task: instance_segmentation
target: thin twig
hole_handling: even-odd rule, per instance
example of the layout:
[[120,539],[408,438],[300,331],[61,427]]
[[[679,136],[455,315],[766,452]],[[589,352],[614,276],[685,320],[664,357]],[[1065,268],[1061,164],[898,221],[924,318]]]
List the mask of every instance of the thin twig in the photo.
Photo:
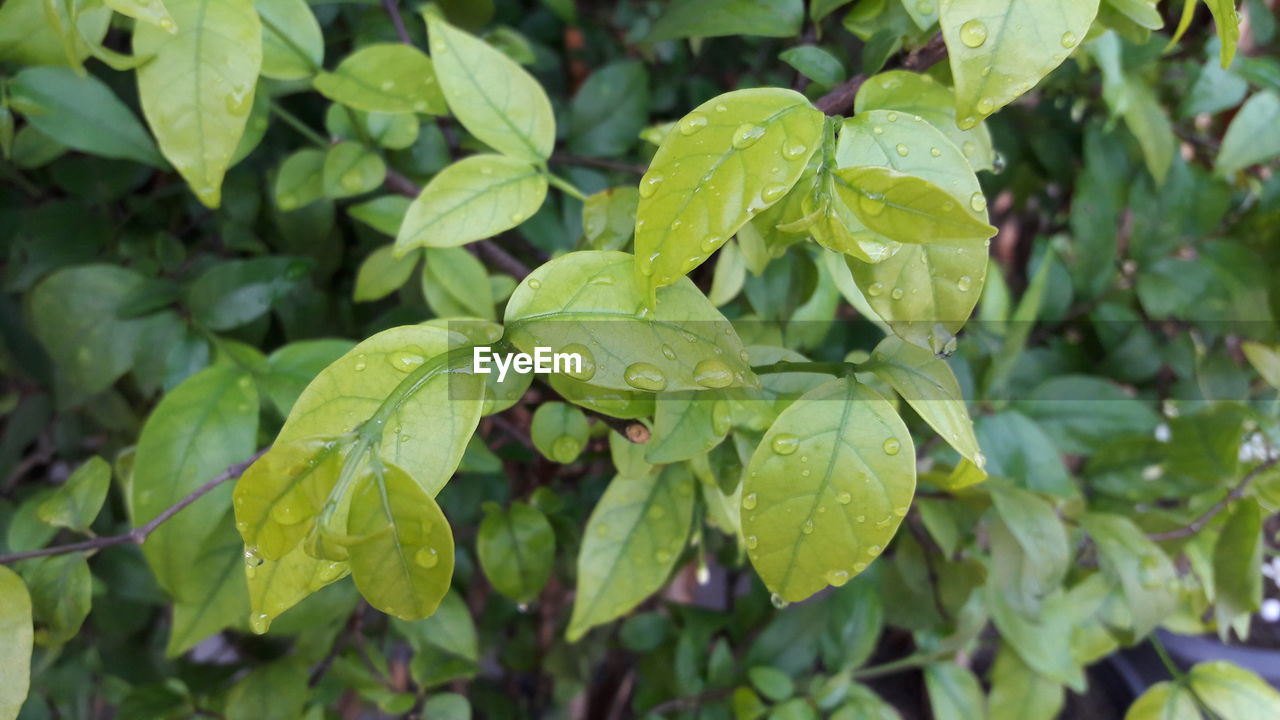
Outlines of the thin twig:
[[412,41],[410,37],[403,19],[398,7],[398,0],[382,0],[382,6],[389,16],[394,26],[400,42],[411,45]]
[[[852,108],[856,95],[868,76],[863,73],[851,78],[833,89],[814,103],[815,107],[829,115],[839,115]],[[925,45],[909,53],[900,66],[904,70],[920,71],[928,68],[946,56],[946,47],[941,34],[937,34]]]
[[245,461],[230,466],[225,470],[162,512],[145,524],[120,535],[100,537],[80,542],[15,553],[0,555],[0,564],[9,564],[26,559],[102,549],[125,544],[141,544],[162,524],[222,483],[237,478],[268,449],[264,448]]
[[1168,531],[1148,534],[1148,538],[1157,542],[1184,538],[1195,534],[1202,529],[1231,502],[1242,498],[1250,483],[1263,472],[1280,462],[1280,456],[1276,456],[1258,465],[1252,470],[1234,487],[1225,496],[1187,526]]

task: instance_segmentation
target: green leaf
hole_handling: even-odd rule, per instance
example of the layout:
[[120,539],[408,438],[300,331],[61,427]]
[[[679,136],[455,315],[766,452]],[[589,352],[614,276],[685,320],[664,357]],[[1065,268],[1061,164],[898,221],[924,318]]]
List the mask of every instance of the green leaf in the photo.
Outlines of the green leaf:
[[928,351],[894,337],[886,337],[874,350],[871,363],[864,367],[886,382],[949,444],[964,457],[980,468],[986,463],[980,450],[960,387],[953,372],[946,362],[937,358]]
[[163,168],[164,162],[151,138],[129,108],[103,83],[92,75],[80,75],[69,68],[51,67],[25,68],[10,80],[10,101],[21,110],[30,125],[67,147],[104,157],[127,159]]
[[283,443],[315,437],[337,437],[351,432],[380,410],[390,395],[412,375],[416,380],[386,407],[379,456],[410,474],[431,496],[438,492],[452,475],[478,422],[483,398],[483,377],[459,372],[449,366],[446,352],[460,337],[442,328],[426,326],[404,326],[383,331],[363,341],[324,370],[302,391],[276,441]]
[[318,373],[353,347],[354,343],[347,340],[320,339],[290,343],[273,352],[267,359],[267,372],[258,377],[259,388],[274,404],[281,417],[287,416],[299,395]]
[[991,678],[992,687],[989,699],[989,711],[991,720],[1052,720],[1057,717],[1065,699],[1061,684],[1042,675],[1029,667],[1018,654],[1007,644],[1002,644],[997,652]]
[[366,257],[358,269],[354,292],[354,299],[357,303],[378,300],[396,291],[406,283],[418,263],[419,257],[416,253],[398,258],[394,256],[393,245],[387,244],[376,249]]
[[473,317],[491,320],[495,318],[494,302],[486,271],[482,262],[466,250],[458,247],[435,248],[431,246],[425,250],[422,277],[422,289],[432,309],[441,317]]
[[124,15],[149,23],[169,32],[176,32],[177,29],[173,19],[162,0],[103,0],[106,6]]
[[381,233],[393,237],[397,235],[400,227],[412,200],[399,195],[386,195],[348,207],[348,214],[353,218]]
[[264,257],[247,260],[231,260],[214,265],[194,281],[188,290],[187,300],[194,317],[206,327],[216,330],[226,330],[246,324],[270,310],[272,306],[292,292],[309,268],[308,261],[287,257]]
[[1003,0],[943,0],[939,18],[955,83],[959,126],[966,130],[1029,90],[1062,62],[1085,37],[1098,10],[1098,0],[1028,0],[1022,3]]
[[191,591],[186,600],[175,600],[173,607],[173,619],[165,652],[167,658],[178,657],[208,637],[229,627],[242,628],[249,605],[244,569],[245,560],[239,535],[235,531],[233,513],[228,507],[218,525],[201,543],[192,557],[187,590]]
[[568,125],[568,145],[571,152],[585,155],[610,157],[622,155],[635,145],[649,115],[649,78],[644,63],[636,61],[619,61],[604,66],[593,72],[574,96],[570,106]]
[[522,160],[491,154],[469,156],[448,166],[430,181],[410,206],[397,234],[396,251],[402,255],[415,247],[453,247],[495,235],[516,226],[533,215],[543,203],[547,189],[547,179],[532,165]]
[[1015,407],[1030,417],[1051,437],[1062,452],[1089,455],[1117,436],[1128,434],[1147,434],[1154,430],[1160,419],[1147,402],[1130,396],[1118,385],[1101,378],[1078,375],[1063,375],[1048,379],[1035,388],[1026,399],[1016,403]]
[[1045,597],[1042,605],[1036,613],[1029,614],[1008,604],[1010,599],[996,584],[986,584],[985,593],[992,620],[1000,635],[1017,653],[1030,669],[1056,682],[1067,684],[1078,692],[1083,690],[1085,681],[1081,668],[1072,656],[1070,642],[1074,624],[1067,595],[1059,590]]
[[1247,629],[1250,615],[1259,609],[1263,597],[1262,576],[1259,570],[1263,562],[1262,534],[1262,515],[1256,498],[1248,498],[1240,501],[1227,519],[1214,547],[1213,560],[1213,600],[1219,635],[1225,638],[1231,625],[1239,621]]
[[734,91],[709,100],[681,119],[677,129],[666,135],[641,182],[635,241],[638,271],[651,289],[671,284],[704,261],[756,214],[782,199],[797,182],[820,142],[825,117],[801,95],[789,90],[769,88]]
[[[142,430],[134,462],[130,496],[134,525],[144,524],[234,464],[245,460],[255,450],[259,404],[251,375],[230,365],[214,365],[192,376],[166,395],[152,412]],[[231,487],[220,485],[158,527],[142,547],[159,583],[180,601],[202,600],[203,577],[193,571],[201,543],[223,518],[219,509],[229,507]]]
[[319,23],[305,0],[255,0],[255,6],[263,24],[262,41],[263,45],[262,76],[280,80],[298,80],[308,78],[320,71],[324,56],[324,40]]
[[466,32],[457,29],[430,12],[426,18],[432,55],[435,59],[439,81],[450,110],[464,128],[482,142],[506,155],[531,162],[544,161],[550,156],[555,140],[555,121],[549,99],[537,81],[526,71],[500,51]]
[[1070,549],[1066,532],[1052,505],[1035,494],[1022,489],[993,484],[988,487],[1001,524],[992,528],[992,536],[1005,531],[1016,544],[1016,549],[993,540],[993,573],[1001,583],[1006,601],[1017,611],[1031,615],[1039,612],[1042,599],[1061,586],[1070,562]]
[[995,415],[982,416],[976,424],[976,436],[988,459],[984,469],[991,475],[1012,479],[1020,486],[1033,491],[1066,497],[1074,495],[1076,491],[1054,445],[1034,421],[1015,411],[1006,411]]
[[530,428],[530,435],[535,446],[544,457],[561,464],[574,462],[585,447],[589,437],[589,430],[586,416],[577,408],[560,402],[549,402],[541,404],[534,413]]
[[214,209],[220,205],[222,180],[245,130],[262,61],[261,26],[251,0],[166,0],[178,31],[172,34],[146,23],[136,27],[133,36],[134,55],[154,55],[152,60],[136,70],[141,107],[164,155],[184,177],[202,203]]
[[1121,14],[1139,26],[1151,30],[1163,28],[1164,22],[1157,7],[1157,0],[1103,0],[1104,3],[1112,9]]
[[635,476],[620,475],[614,478],[592,512],[584,532],[577,564],[578,587],[572,614],[566,634],[570,643],[578,640],[591,628],[624,615],[664,584],[685,546],[692,522],[695,493],[694,481],[683,465],[672,465]]
[[327,151],[322,168],[322,188],[325,196],[337,199],[361,194],[374,190],[382,184],[386,176],[386,166],[380,155],[353,141],[344,141],[333,146]]
[[803,45],[783,51],[779,55],[779,59],[786,63],[812,81],[822,86],[831,87],[843,82],[846,76],[846,70],[838,58],[820,47],[812,45]]
[[982,198],[962,202],[940,187],[922,178],[884,167],[847,167],[835,172],[837,193],[868,228],[892,240],[904,243],[967,244],[994,236],[997,230],[978,217],[985,215],[986,201]]
[[327,153],[318,149],[307,148],[293,152],[281,165],[275,179],[274,196],[277,206],[283,211],[291,211],[310,204],[324,196],[324,183],[323,170]]
[[278,561],[264,559],[247,554],[243,565],[248,587],[251,611],[249,623],[253,631],[260,634],[267,631],[272,620],[314,592],[348,574],[348,563],[315,558],[307,554],[303,546],[299,545]]
[[93,456],[70,475],[65,483],[40,505],[37,514],[42,521],[58,527],[66,527],[81,533],[86,532],[101,508],[110,485],[111,469],[108,463],[100,457]]
[[1133,638],[1143,638],[1176,610],[1178,598],[1177,574],[1173,564],[1161,549],[1149,539],[1133,521],[1122,515],[1099,513],[1089,513],[1082,518],[1080,524],[1097,545],[1099,562],[1103,571],[1113,583],[1119,583],[1122,588],[1133,619]]
[[32,290],[29,299],[35,335],[67,374],[73,385],[90,394],[104,391],[133,366],[135,354],[140,341],[152,324],[150,319],[119,320],[118,311],[138,288],[146,282],[144,277],[123,267],[103,264],[73,267],[53,272]]
[[77,634],[90,610],[92,599],[92,578],[84,552],[44,557],[25,562],[20,570],[29,589],[33,619],[36,625],[35,640],[39,645],[56,646],[65,643]]
[[438,718],[440,720],[471,720],[471,705],[466,696],[455,693],[439,693],[427,699],[423,705],[423,713],[424,717]]
[[[89,7],[77,7],[75,22],[76,33],[63,33],[62,24],[69,21],[62,7],[43,0],[7,0],[0,7],[0,61],[31,65],[76,65],[90,54],[89,43],[99,44],[106,33],[112,17],[112,10],[107,6]],[[58,22],[50,22],[50,16],[58,18]]]
[[747,675],[752,684],[767,698],[775,702],[784,700],[792,696],[796,690],[793,679],[780,669],[768,666],[757,666],[747,669]]
[[1252,366],[1265,381],[1274,388],[1280,389],[1280,350],[1257,342],[1247,341],[1241,344],[1241,349]]
[[1195,695],[1212,712],[1223,718],[1254,718],[1273,717],[1280,713],[1280,694],[1255,673],[1225,661],[1215,661],[1197,664],[1188,674],[1190,688]]
[[18,716],[28,693],[33,640],[33,628],[31,599],[27,589],[21,578],[7,567],[0,566],[0,634],[5,640],[0,646],[0,718],[11,720]]
[[1239,15],[1236,9],[1235,0],[1204,0],[1214,20],[1220,42],[1220,60],[1222,69],[1230,67],[1234,58],[1240,35],[1239,24]]
[[933,663],[924,667],[924,676],[931,709],[936,720],[967,720],[986,717],[986,699],[977,677],[968,669],[956,663]]
[[229,720],[295,720],[300,717],[308,696],[308,667],[296,658],[285,658],[257,668],[235,684],[228,693],[223,715]]
[[957,126],[955,92],[929,76],[901,70],[895,70],[879,74],[863,83],[855,100],[855,112],[859,114],[874,110],[893,110],[903,113],[918,115],[948,138],[959,149],[974,171],[993,169],[995,154],[990,133],[985,123],[980,122],[970,129],[962,130]]
[[506,511],[496,505],[486,509],[484,520],[480,523],[476,544],[478,558],[485,575],[496,590],[517,603],[528,603],[535,599],[547,583],[555,557],[555,536],[551,525],[541,511],[523,502],[513,502]]
[[1124,720],[1201,720],[1201,715],[1194,698],[1182,685],[1169,681],[1162,681],[1151,686],[1140,696],[1136,699],[1126,712]]
[[645,446],[645,458],[649,463],[664,464],[687,460],[706,453],[724,440],[730,428],[732,417],[729,401],[716,392],[662,393],[655,398],[655,411],[652,434]]
[[443,115],[447,110],[441,90],[442,80],[438,80],[436,67],[427,55],[412,46],[400,43],[367,44],[344,59],[333,72],[320,72],[313,81],[316,90],[329,99],[355,109],[367,112],[404,113],[409,112]]
[[529,354],[540,346],[581,355],[583,371],[571,377],[599,388],[648,392],[695,390],[754,384],[744,349],[733,328],[690,281],[682,277],[677,285],[659,291],[657,309],[651,312],[645,308],[645,297],[635,277],[633,256],[621,252],[587,251],[566,254],[538,268],[523,281],[508,300],[504,323],[509,341]]
[[249,555],[269,560],[280,560],[293,550],[312,529],[313,521],[320,513],[342,473],[347,447],[338,445],[337,441],[314,437],[285,443],[277,441],[270,450],[244,472],[234,488],[234,504],[238,530],[244,541]]
[[1219,176],[1229,177],[1249,166],[1263,162],[1280,154],[1280,140],[1272,130],[1280,121],[1280,95],[1268,90],[1256,93],[1246,102],[1232,120],[1225,135],[1216,161],[1215,170]]
[[743,530],[751,560],[768,589],[786,601],[800,601],[829,585],[840,586],[859,573],[885,549],[906,514],[915,490],[915,457],[909,432],[890,404],[876,392],[850,378],[834,380],[810,391],[781,413],[760,442],[746,470],[742,496]]
[[885,701],[870,688],[861,684],[854,684],[848,691],[846,698],[838,710],[831,716],[831,720],[903,720],[901,716],[894,706]]
[[477,670],[478,648],[475,625],[468,608],[455,590],[447,593],[434,616],[411,623],[396,619],[391,620],[392,627],[408,640],[414,652],[410,667],[413,679],[425,688],[439,685],[458,678],[473,676]]
[[1113,114],[1123,117],[1128,128],[1138,141],[1149,171],[1158,184],[1163,182],[1173,162],[1178,142],[1166,111],[1159,101],[1154,88],[1141,76],[1124,72],[1121,41],[1115,33],[1110,31],[1091,43],[1090,50],[1097,59],[1103,74],[1103,94]]
[[712,37],[734,35],[753,35],[771,37],[785,37],[800,34],[805,12],[802,0],[676,0],[667,6],[644,40],[651,43],[686,37]]
[[606,189],[588,196],[583,205],[583,231],[586,244],[592,250],[623,250],[630,241],[634,232],[636,213],[639,201],[639,194],[636,188],[627,186]]

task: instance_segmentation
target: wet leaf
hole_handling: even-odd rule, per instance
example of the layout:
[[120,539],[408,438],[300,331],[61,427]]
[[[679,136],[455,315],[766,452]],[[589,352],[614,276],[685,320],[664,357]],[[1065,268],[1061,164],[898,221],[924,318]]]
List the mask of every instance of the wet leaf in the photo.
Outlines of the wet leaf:
[[441,115],[447,112],[435,66],[425,53],[409,45],[398,43],[382,43],[364,46],[344,59],[333,72],[320,72],[313,81],[316,90],[329,99],[355,109],[368,112],[402,113],[413,112]]
[[548,402],[540,405],[535,412],[530,427],[530,435],[534,445],[543,456],[557,463],[566,464],[573,462],[585,448],[590,434],[586,417],[578,408],[560,402]]
[[0,646],[0,717],[16,719],[28,694],[33,640],[32,608],[30,595],[21,578],[7,567],[0,566],[0,636],[6,639]]
[[534,166],[525,161],[493,154],[469,156],[445,168],[430,181],[410,206],[397,234],[396,251],[402,255],[415,247],[453,247],[495,235],[518,225],[536,212],[546,196],[547,182]]
[[860,88],[855,103],[855,112],[859,114],[873,110],[892,110],[911,115],[919,115],[948,138],[961,152],[974,171],[993,169],[995,154],[990,133],[984,121],[964,131],[957,126],[955,92],[929,76],[901,70],[895,70],[879,74],[867,80]]
[[[322,68],[324,56],[324,40],[320,26],[309,6],[305,0],[255,0],[255,5],[262,22],[263,61],[261,73],[265,77],[282,80],[296,80],[309,78]],[[390,66],[383,71],[391,70]]]

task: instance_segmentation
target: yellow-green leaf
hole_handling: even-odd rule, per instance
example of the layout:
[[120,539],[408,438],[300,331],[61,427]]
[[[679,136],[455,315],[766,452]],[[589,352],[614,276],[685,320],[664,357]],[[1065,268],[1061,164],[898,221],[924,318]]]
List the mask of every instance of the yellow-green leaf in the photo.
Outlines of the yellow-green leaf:
[[223,177],[243,135],[253,102],[262,56],[261,25],[251,0],[166,0],[178,31],[173,34],[146,23],[136,27],[133,36],[134,55],[153,55],[153,59],[137,70],[141,107],[164,156],[175,166],[205,206],[219,207]]
[[1140,696],[1136,699],[1126,712],[1124,720],[1201,720],[1201,715],[1192,694],[1181,685],[1170,681],[1162,681],[1151,686]]
[[380,155],[353,141],[344,141],[333,146],[326,152],[322,170],[322,182],[324,194],[331,198],[342,198],[361,194],[375,189],[382,184],[386,176],[386,166]]
[[122,14],[156,26],[168,32],[176,33],[178,29],[165,4],[165,0],[103,0],[106,6]]
[[358,270],[354,291],[354,299],[357,303],[378,300],[398,290],[410,277],[419,260],[417,253],[396,258],[392,245],[388,244],[375,249],[361,264]]
[[825,117],[800,94],[786,89],[766,88],[730,92],[707,101],[679,121],[676,129],[666,135],[641,182],[635,241],[638,272],[650,290],[671,284],[704,261],[755,215],[782,199],[794,186],[820,143]]
[[93,521],[101,508],[110,485],[111,469],[108,463],[100,457],[94,456],[74,471],[64,484],[39,506],[37,514],[42,521],[60,527],[65,527],[84,533]]
[[316,73],[322,65],[324,54],[324,40],[321,29],[309,5],[303,0],[254,0],[263,26],[262,38],[263,46],[262,76],[282,80],[295,80],[307,78]]
[[966,244],[984,240],[997,234],[995,228],[974,216],[976,212],[986,212],[985,197],[963,204],[942,188],[920,177],[884,167],[866,166],[841,169],[835,172],[837,193],[866,227],[894,241],[912,244]]
[[622,616],[665,583],[685,545],[692,522],[695,490],[693,478],[684,465],[672,465],[634,476],[620,475],[614,478],[592,512],[584,531],[578,559],[578,588],[567,633],[569,641],[575,641],[593,627]]
[[[90,44],[99,44],[107,32],[113,12],[107,6],[87,7],[88,3],[76,2],[75,32],[64,33],[62,21],[69,20],[59,6],[52,4],[47,0],[5,0],[0,6],[0,62],[12,62],[28,65],[75,65],[90,55]],[[50,22],[46,13],[51,10],[59,15],[59,23]]]
[[15,573],[6,567],[0,565],[0,638],[5,639],[0,645],[0,719],[12,720],[18,716],[28,693],[33,642],[33,628],[31,599],[25,584]]
[[278,442],[238,478],[233,495],[237,526],[246,546],[266,560],[279,560],[292,551],[307,534],[338,480],[347,447],[334,440],[314,437],[290,442]]
[[1225,661],[1214,661],[1199,664],[1192,668],[1188,675],[1190,688],[1198,699],[1220,718],[1264,718],[1280,716],[1280,692],[1268,684],[1254,672]]
[[414,47],[400,43],[382,43],[364,46],[343,60],[333,72],[321,72],[313,81],[316,90],[329,99],[355,109],[368,112],[402,113],[411,112],[442,114],[447,110],[432,60]]
[[431,51],[441,87],[449,109],[467,131],[484,143],[504,154],[532,162],[542,161],[550,156],[555,140],[555,121],[550,102],[542,88],[531,75],[503,53],[479,39],[450,25],[433,12],[426,15]]
[[349,568],[347,562],[318,559],[307,554],[303,546],[299,545],[278,561],[268,560],[247,553],[244,564],[245,576],[248,586],[251,611],[249,622],[251,629],[258,634],[265,633],[274,619],[314,592],[348,574]]
[[565,403],[549,402],[539,406],[535,412],[530,425],[530,436],[535,446],[544,457],[561,464],[573,463],[585,447],[589,437],[588,421],[581,410]]
[[494,154],[482,154],[468,157],[448,166],[431,180],[409,207],[397,236],[396,251],[401,255],[416,247],[453,247],[492,236],[514,227],[533,215],[542,204],[547,192],[547,180],[534,166],[525,161]]
[[980,122],[965,131],[958,127],[956,119],[956,103],[954,91],[929,76],[902,70],[895,70],[879,74],[867,80],[860,88],[855,103],[855,112],[859,114],[872,110],[892,110],[921,116],[932,126],[943,133],[958,148],[962,150],[964,157],[975,171],[993,169],[995,154],[990,133],[985,123]]
[[751,562],[769,589],[785,601],[800,601],[829,585],[841,586],[879,556],[895,534],[911,503],[916,483],[915,454],[911,436],[891,404],[873,390],[851,378],[832,380],[805,394],[779,415],[752,456],[745,473],[742,501],[742,526]]
[[478,558],[485,574],[496,590],[518,603],[527,603],[536,598],[546,584],[551,572],[555,555],[555,536],[551,525],[541,511],[525,503],[515,502],[506,510],[492,504],[487,507],[485,517],[479,527],[476,545]]
[[1204,0],[1214,20],[1220,42],[1220,59],[1222,68],[1228,68],[1231,64],[1234,57],[1240,37],[1239,22],[1239,15],[1236,9],[1235,0]]

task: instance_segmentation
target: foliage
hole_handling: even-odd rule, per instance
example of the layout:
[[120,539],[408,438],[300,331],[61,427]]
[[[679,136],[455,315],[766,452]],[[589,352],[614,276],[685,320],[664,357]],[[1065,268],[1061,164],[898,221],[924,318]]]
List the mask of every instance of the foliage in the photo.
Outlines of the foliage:
[[[1280,80],[1275,19],[1265,2],[1121,0],[620,0],[608,3],[440,0],[417,8],[391,0],[4,0],[0,10],[0,234],[7,257],[0,308],[4,433],[0,454],[0,718],[87,717],[110,705],[118,717],[328,718],[365,710],[419,717],[895,718],[1054,718],[1088,688],[1088,666],[1163,629],[1245,640],[1262,601],[1280,497],[1280,336],[1275,332]],[[1280,695],[1251,672],[1217,661],[1175,673],[1133,703],[1128,718],[1278,717]],[[474,350],[571,353],[582,363],[544,373],[482,374]],[[925,691],[892,704],[873,679],[919,670]]]

